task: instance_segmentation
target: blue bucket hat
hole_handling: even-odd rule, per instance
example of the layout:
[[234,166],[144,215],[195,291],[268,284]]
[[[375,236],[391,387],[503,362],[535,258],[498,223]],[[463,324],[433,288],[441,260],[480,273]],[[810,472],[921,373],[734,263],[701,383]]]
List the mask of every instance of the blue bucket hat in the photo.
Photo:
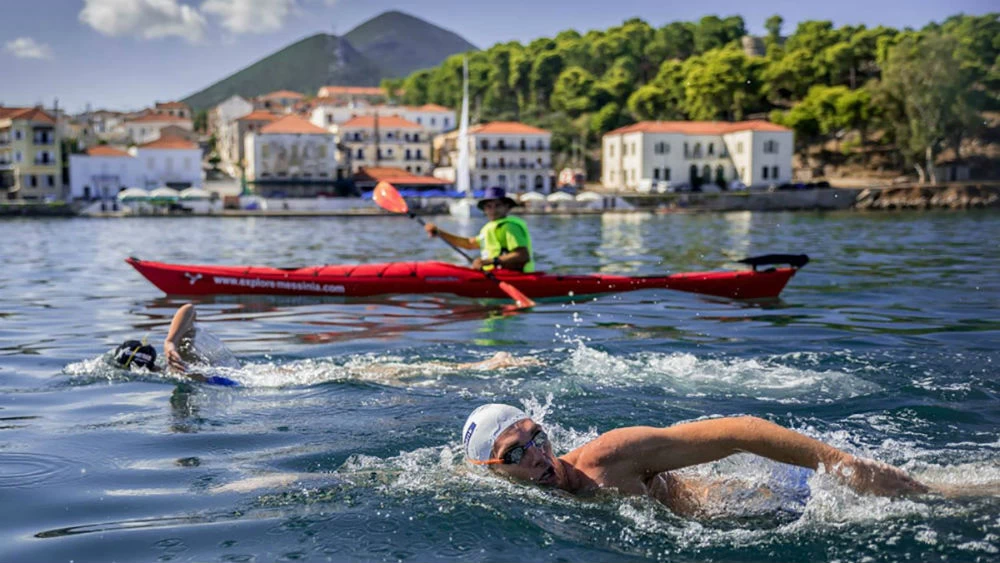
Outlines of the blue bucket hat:
[[497,200],[501,200],[510,207],[516,207],[520,204],[506,195],[506,190],[502,187],[490,187],[485,190],[482,198],[477,202],[477,207],[482,210],[484,205],[488,201]]

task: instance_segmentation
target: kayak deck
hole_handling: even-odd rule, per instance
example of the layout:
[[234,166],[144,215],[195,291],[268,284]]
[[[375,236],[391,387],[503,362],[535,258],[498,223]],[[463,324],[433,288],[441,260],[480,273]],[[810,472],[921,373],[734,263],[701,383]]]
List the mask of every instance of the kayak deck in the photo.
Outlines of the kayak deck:
[[[403,262],[350,265],[321,265],[291,269],[257,266],[228,266],[175,264],[141,260],[130,256],[126,261],[158,288],[168,295],[207,295],[228,294],[297,295],[363,297],[387,294],[449,293],[472,298],[507,298],[496,282],[486,277],[482,271],[441,262]],[[498,270],[495,277],[511,284],[531,298],[561,297],[651,289],[668,289],[736,299],[774,298],[778,296],[798,268],[788,267],[759,270],[755,267],[747,270],[682,273],[659,276],[629,276],[604,274],[578,275],[547,274],[543,272],[526,273]]]

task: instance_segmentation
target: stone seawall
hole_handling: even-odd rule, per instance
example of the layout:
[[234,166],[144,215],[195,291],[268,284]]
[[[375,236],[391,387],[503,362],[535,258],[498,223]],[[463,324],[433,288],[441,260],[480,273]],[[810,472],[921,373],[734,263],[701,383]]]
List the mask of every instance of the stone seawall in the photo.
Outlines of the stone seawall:
[[718,193],[691,193],[633,196],[621,196],[630,204],[639,209],[671,208],[681,210],[718,212],[733,211],[838,210],[851,208],[861,190],[828,188],[822,189],[819,188],[769,192],[761,191],[726,192]]
[[858,194],[854,207],[861,210],[926,209],[952,209],[993,208],[1000,207],[1000,185],[970,184],[951,184],[939,186],[920,186],[865,189]]

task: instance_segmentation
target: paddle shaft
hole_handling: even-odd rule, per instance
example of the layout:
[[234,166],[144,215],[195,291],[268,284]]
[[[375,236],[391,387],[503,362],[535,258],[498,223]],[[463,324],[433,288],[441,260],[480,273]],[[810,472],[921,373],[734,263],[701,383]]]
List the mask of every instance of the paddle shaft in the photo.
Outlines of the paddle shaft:
[[[460,248],[447,239],[439,236],[439,238],[464,257],[470,264],[475,260],[467,254]],[[420,224],[425,227],[426,223],[423,219],[411,212],[407,212],[410,218],[414,219]],[[488,276],[491,276],[490,272],[484,271]]]

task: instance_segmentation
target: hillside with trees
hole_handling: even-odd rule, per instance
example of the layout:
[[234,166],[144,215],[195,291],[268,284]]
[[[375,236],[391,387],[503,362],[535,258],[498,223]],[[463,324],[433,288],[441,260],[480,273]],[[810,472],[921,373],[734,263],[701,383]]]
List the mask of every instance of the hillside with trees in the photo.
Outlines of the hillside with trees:
[[[517,120],[552,130],[556,164],[568,161],[574,145],[582,139],[588,148],[590,176],[594,174],[601,135],[613,129],[642,120],[736,120],[763,116],[795,130],[801,166],[816,167],[833,161],[919,173],[921,180],[931,179],[928,165],[946,153],[961,160],[969,148],[996,141],[997,129],[989,119],[1000,107],[1000,13],[979,16],[957,15],[918,30],[857,26],[834,27],[830,21],[802,21],[790,35],[783,35],[781,16],[768,18],[765,38],[750,38],[743,18],[707,16],[696,22],[675,22],[656,28],[637,18],[603,31],[564,31],[551,38],[497,44],[485,50],[468,52],[472,113],[479,121]],[[383,80],[387,91],[402,90],[401,104],[435,103],[452,107],[460,106],[463,55],[453,55],[435,68],[418,71],[403,79]]]

